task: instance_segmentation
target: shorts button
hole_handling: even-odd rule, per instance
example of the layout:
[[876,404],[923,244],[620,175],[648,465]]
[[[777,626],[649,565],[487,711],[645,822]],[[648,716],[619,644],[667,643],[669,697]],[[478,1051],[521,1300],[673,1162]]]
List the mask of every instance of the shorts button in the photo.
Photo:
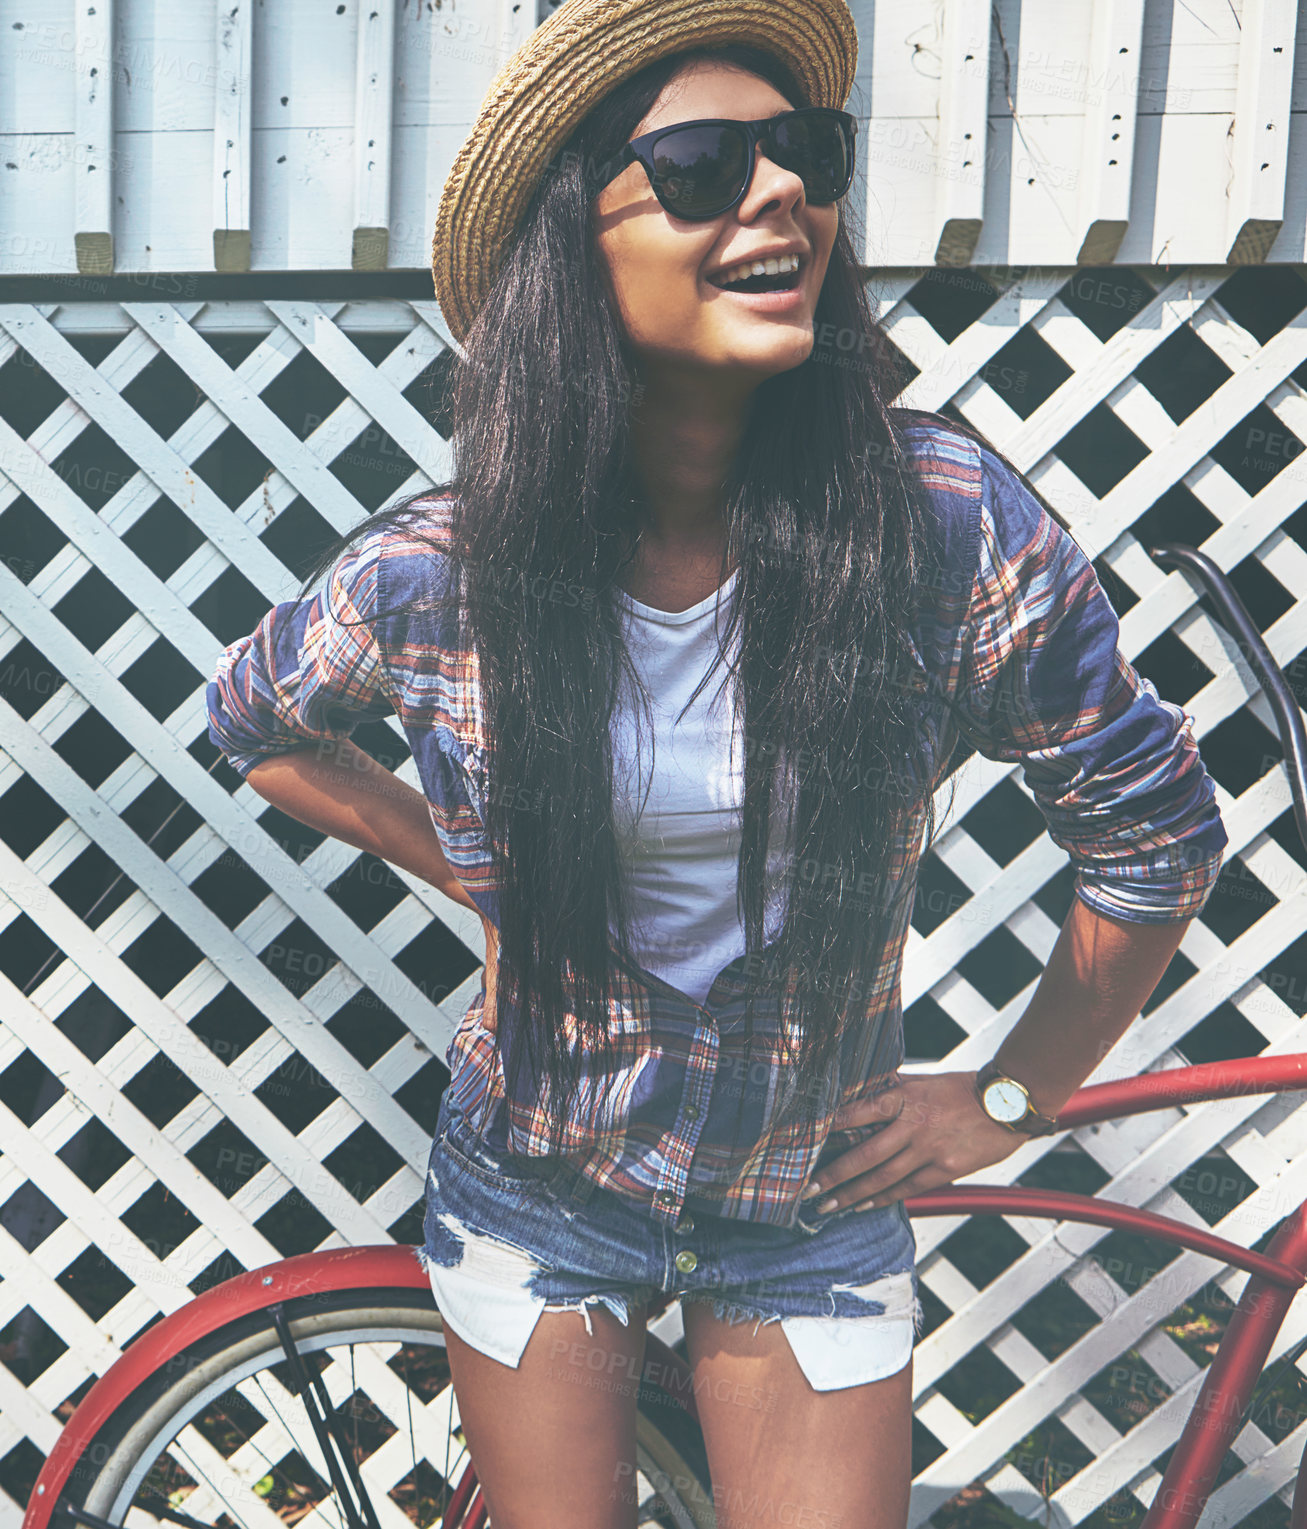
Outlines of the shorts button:
[[694,1224],[692,1216],[687,1213],[682,1216],[675,1226],[675,1229],[678,1233],[685,1234],[692,1232],[694,1228]]
[[690,1250],[682,1250],[676,1254],[674,1262],[676,1266],[681,1272],[688,1273],[693,1272],[698,1262],[696,1254]]

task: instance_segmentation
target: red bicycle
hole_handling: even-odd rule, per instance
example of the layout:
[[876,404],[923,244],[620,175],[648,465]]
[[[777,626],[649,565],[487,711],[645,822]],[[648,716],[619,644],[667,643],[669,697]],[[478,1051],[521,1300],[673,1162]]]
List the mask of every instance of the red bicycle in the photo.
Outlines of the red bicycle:
[[[23,1529],[111,1529],[153,1521],[193,1529],[281,1529],[304,1518],[345,1529],[484,1528],[488,1516],[459,1424],[438,1309],[413,1248],[394,1244],[300,1255],[221,1283],[152,1327],[93,1385],[72,1415],[37,1479]],[[1286,1216],[1263,1254],[1185,1222],[1093,1196],[1040,1189],[950,1185],[904,1200],[909,1215],[1017,1215],[1124,1230],[1217,1260],[1250,1275],[1192,1405],[1140,1529],[1190,1529],[1202,1514],[1231,1444],[1252,1410],[1257,1385],[1287,1312],[1307,1277],[1307,1202]],[[674,1345],[679,1329],[679,1300],[667,1295],[651,1314],[642,1371],[594,1379],[637,1392],[638,1521],[678,1529],[715,1529],[716,1516],[690,1366]],[[1180,1104],[1307,1088],[1307,1053],[1189,1066],[1081,1088],[1058,1117],[1067,1130]],[[1224,575],[1195,549],[1170,545],[1152,549],[1154,560],[1195,570],[1241,641],[1281,725],[1299,832],[1307,845],[1307,737],[1287,682]],[[1291,1512],[1291,1529],[1307,1529],[1307,1486],[1301,1462]]]

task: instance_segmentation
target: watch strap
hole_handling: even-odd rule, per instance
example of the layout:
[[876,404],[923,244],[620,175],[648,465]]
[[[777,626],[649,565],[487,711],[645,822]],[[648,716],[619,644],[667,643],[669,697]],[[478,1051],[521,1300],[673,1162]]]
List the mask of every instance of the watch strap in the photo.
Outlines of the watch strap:
[[978,1100],[984,1109],[984,1091],[989,1084],[1000,1078],[1013,1083],[1021,1089],[1026,1099],[1026,1114],[1016,1122],[995,1121],[1009,1130],[1023,1134],[1038,1136],[1053,1134],[1061,1129],[1055,1117],[1051,1117],[1036,1109],[1025,1086],[1005,1072],[994,1059],[978,1070],[975,1080],[975,1087]]

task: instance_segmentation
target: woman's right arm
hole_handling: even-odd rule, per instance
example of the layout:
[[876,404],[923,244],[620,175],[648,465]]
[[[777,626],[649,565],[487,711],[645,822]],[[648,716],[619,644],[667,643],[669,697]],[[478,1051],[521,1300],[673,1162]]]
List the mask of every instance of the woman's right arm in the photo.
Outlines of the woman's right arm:
[[327,749],[317,745],[268,756],[249,770],[246,779],[254,790],[278,809],[317,830],[373,854],[412,873],[463,906],[480,911],[447,862],[433,824],[425,796],[383,766],[351,740],[342,738]]
[[430,817],[426,797],[346,738],[335,743],[330,755],[319,745],[269,756],[250,769],[245,779],[256,792],[275,807],[311,827],[409,871],[481,918],[486,944],[485,964],[486,996],[483,1023],[493,1034],[496,1015],[497,931],[449,867]]
[[258,794],[297,820],[409,871],[480,917],[486,938],[487,1013],[493,1016],[498,933],[457,878],[445,858],[423,793],[408,785],[352,742],[349,736],[359,721],[386,716],[397,709],[375,630],[378,593],[383,538],[366,537],[337,562],[321,590],[309,602],[286,602],[267,612],[254,631],[225,650],[207,692],[210,738]]

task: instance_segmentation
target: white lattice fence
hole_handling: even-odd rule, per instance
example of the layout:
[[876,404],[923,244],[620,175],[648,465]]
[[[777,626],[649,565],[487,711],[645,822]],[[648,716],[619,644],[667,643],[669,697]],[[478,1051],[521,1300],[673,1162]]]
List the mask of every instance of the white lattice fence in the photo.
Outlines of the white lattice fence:
[[[145,1324],[219,1278],[296,1250],[419,1237],[422,1175],[449,1039],[477,985],[480,921],[405,873],[298,827],[213,761],[203,697],[219,651],[293,591],[310,552],[378,507],[448,475],[448,448],[433,423],[448,343],[432,304],[273,303],[0,305],[0,1325],[0,1480],[8,1522],[70,1403]],[[1188,579],[1157,567],[1146,548],[1168,537],[1200,544],[1238,583],[1286,670],[1307,647],[1306,484],[1307,287],[1295,270],[1063,270],[873,274],[890,338],[920,372],[902,401],[955,410],[989,434],[1060,510],[1112,589],[1127,655],[1192,714],[1231,838],[1225,879],[1148,1009],[1101,1067],[1096,1080],[1228,1053],[1298,1049],[1307,884],[1269,710],[1232,643],[1205,614]],[[1243,1284],[1196,1254],[1147,1270],[1107,1231],[1015,1218],[918,1220],[919,1262],[933,1322],[914,1359],[921,1450],[913,1522],[986,1490],[1017,1514],[1068,1523],[1151,1497],[1207,1357],[1171,1314],[1212,1290],[1223,1310]],[[904,979],[908,1056],[975,1068],[1022,1013],[1068,901],[1068,872],[1017,772],[973,756],[962,766],[949,823],[928,862]],[[1307,1191],[1307,1118],[1297,1095],[1160,1112],[1080,1133],[1060,1151],[1034,1141],[983,1177],[1081,1187],[1256,1241]],[[1289,1401],[1245,1429],[1213,1508],[1225,1521],[1284,1522],[1307,1416]],[[360,741],[416,785],[397,719],[360,730]],[[1295,1309],[1280,1348],[1307,1330]]]

